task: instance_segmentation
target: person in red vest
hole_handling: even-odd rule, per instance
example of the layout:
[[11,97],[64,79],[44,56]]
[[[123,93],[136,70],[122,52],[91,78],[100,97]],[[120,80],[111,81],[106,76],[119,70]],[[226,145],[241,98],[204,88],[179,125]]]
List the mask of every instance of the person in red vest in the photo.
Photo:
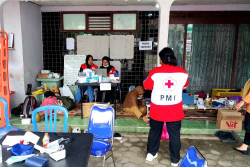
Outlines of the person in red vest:
[[79,71],[81,72],[85,69],[89,69],[93,70],[94,69],[98,69],[98,66],[93,63],[93,56],[91,55],[87,55],[86,58],[85,64],[81,64],[80,70]]
[[[110,58],[106,56],[105,55],[102,59],[102,66],[100,66],[100,69],[107,69],[107,75],[109,78],[110,74],[114,74],[116,71],[115,67],[111,65],[110,64]],[[100,87],[98,90],[97,100],[98,102],[102,102],[102,98],[103,92],[105,92],[105,96],[104,101],[105,103],[110,102],[112,94],[113,91],[114,93],[115,89],[111,88],[113,89],[110,91],[100,91]]]
[[169,145],[171,161],[171,166],[178,166],[180,159],[180,155],[181,143],[180,139],[181,121],[184,117],[182,97],[182,92],[189,84],[187,72],[182,68],[177,66],[177,61],[172,48],[165,48],[159,53],[161,66],[155,68],[151,71],[146,79],[143,84],[145,89],[152,90],[151,98],[150,111],[150,129],[148,137],[147,154],[146,161],[151,161],[157,157],[157,153],[160,145],[160,141],[164,122],[166,122],[170,142]]
[[[98,66],[93,63],[93,56],[91,55],[87,55],[86,58],[85,64],[81,64],[81,66],[79,71],[81,72],[86,69],[92,69],[90,70],[97,69],[98,69]],[[92,102],[94,101],[94,87],[91,86],[87,86],[83,88],[83,94],[87,89],[88,98],[89,96],[89,101]]]

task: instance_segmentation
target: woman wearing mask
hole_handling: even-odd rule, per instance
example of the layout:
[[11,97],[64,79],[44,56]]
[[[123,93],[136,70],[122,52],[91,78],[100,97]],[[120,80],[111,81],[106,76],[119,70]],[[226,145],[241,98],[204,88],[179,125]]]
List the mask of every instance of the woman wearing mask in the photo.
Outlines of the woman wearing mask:
[[149,123],[146,117],[147,111],[146,103],[145,102],[142,98],[144,94],[144,90],[142,86],[137,86],[137,87],[128,93],[125,98],[123,105],[123,111],[130,114],[134,114],[136,115],[138,119],[144,119],[142,120],[146,123]]
[[[111,65],[110,64],[110,58],[106,56],[105,55],[102,59],[102,67],[101,65],[100,69],[107,69],[107,75],[109,78],[110,74],[114,74],[116,71],[115,67]],[[109,91],[102,91],[101,92],[99,88],[98,92],[97,101],[100,102],[102,101],[102,98],[103,92],[105,92],[105,96],[104,100],[105,104],[106,102],[110,102],[110,101],[112,94],[111,94],[113,90]]]
[[[82,72],[84,71],[82,70],[88,69],[92,69],[90,70],[97,69],[98,69],[98,66],[93,63],[93,56],[91,55],[87,55],[86,58],[85,64],[81,64],[81,66],[79,71]],[[92,102],[94,101],[94,87],[90,86],[84,86],[83,88],[83,92],[81,93],[84,93],[87,89],[88,98],[89,96],[89,101]],[[77,93],[76,98],[76,102],[80,102],[80,98],[78,97],[81,97],[80,91],[79,87]]]
[[245,123],[244,121],[245,127],[245,136],[243,144],[239,147],[235,148],[233,148],[237,151],[243,154],[244,155],[248,155],[248,151],[247,150],[250,145],[250,78],[246,83],[243,90],[243,94],[242,98],[243,100],[236,105],[236,109],[238,112],[240,108],[245,104],[247,104],[247,111],[245,117]]

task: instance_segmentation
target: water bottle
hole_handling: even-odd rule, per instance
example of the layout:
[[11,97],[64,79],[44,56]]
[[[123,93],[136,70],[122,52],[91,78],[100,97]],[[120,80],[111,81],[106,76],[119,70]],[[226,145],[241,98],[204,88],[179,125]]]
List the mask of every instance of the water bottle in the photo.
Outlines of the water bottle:
[[49,140],[49,136],[47,132],[46,132],[44,136],[42,141],[43,143],[43,147],[46,148],[50,141]]

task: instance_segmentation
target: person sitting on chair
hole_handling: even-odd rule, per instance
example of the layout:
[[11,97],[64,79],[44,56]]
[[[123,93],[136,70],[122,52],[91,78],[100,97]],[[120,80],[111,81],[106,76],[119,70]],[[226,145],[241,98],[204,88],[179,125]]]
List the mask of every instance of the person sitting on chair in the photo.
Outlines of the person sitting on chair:
[[[105,55],[102,59],[102,66],[100,66],[100,69],[107,69],[107,76],[109,77],[110,75],[115,73],[116,71],[115,67],[111,65],[110,64],[110,58],[106,56]],[[105,103],[110,102],[111,97],[112,95],[112,91],[114,90],[109,91],[100,91],[100,89],[98,89],[97,101],[100,102],[102,102],[102,96],[104,92],[105,92],[105,96],[104,101]]]
[[[85,69],[89,69],[93,70],[94,69],[98,69],[98,66],[93,63],[93,56],[91,55],[87,55],[86,58],[85,64],[81,64],[81,66],[79,72],[83,72]],[[94,101],[94,87],[90,86],[84,86],[83,88],[83,92],[81,93],[84,93],[87,89],[88,98],[89,96],[89,101],[92,102]],[[79,87],[77,92],[76,101],[77,102],[81,101],[80,100],[80,98],[77,98],[77,97],[81,97],[80,94],[80,89]]]
[[134,114],[136,115],[138,119],[143,119],[144,122],[148,123],[148,121],[146,117],[147,111],[146,103],[145,102],[142,98],[144,94],[144,90],[142,86],[137,86],[137,87],[128,93],[125,98],[123,105],[123,111],[130,114]]

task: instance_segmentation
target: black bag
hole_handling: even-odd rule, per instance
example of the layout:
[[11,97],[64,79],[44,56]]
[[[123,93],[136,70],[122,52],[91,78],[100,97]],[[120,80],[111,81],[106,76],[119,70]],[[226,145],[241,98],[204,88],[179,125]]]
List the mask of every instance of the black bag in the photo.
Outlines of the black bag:
[[23,109],[22,107],[23,111],[23,115],[26,117],[31,118],[32,114],[32,111],[36,108],[38,107],[38,103],[34,96],[29,96],[27,97],[26,97],[23,104]]
[[76,104],[75,103],[71,98],[66,96],[61,96],[63,97],[57,97],[58,100],[61,100],[64,106],[67,110],[71,110],[75,108],[76,108]]
[[21,116],[19,115],[23,114],[23,103],[20,104],[16,107],[11,110],[11,113],[16,116]]
[[218,131],[215,133],[215,137],[216,135],[218,137],[220,141],[229,143],[233,143],[237,142],[235,138],[233,136],[231,132],[223,131]]

